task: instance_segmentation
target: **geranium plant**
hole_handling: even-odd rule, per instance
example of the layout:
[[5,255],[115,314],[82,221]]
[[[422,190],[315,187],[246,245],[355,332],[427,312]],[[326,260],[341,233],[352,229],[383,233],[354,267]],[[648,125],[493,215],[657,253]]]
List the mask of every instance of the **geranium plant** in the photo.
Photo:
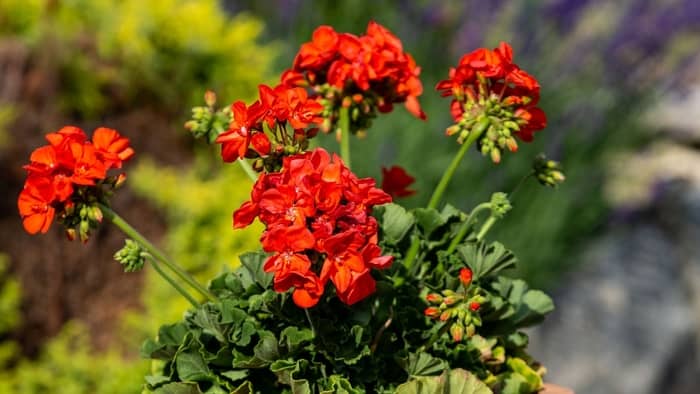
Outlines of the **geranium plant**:
[[[545,114],[537,105],[540,93],[538,81],[515,64],[511,47],[504,42],[493,50],[482,48],[464,55],[436,89],[452,101],[446,107],[455,122],[446,128],[446,136],[456,136],[457,152],[425,208],[408,210],[392,201],[412,195],[413,177],[398,165],[382,169],[381,188],[370,178],[362,178],[351,172],[350,137],[367,132],[373,119],[401,102],[418,120],[426,117],[417,99],[423,93],[419,68],[393,33],[372,21],[363,36],[337,32],[330,26],[317,27],[311,41],[302,45],[290,69],[283,73],[278,86],[259,85],[259,98],[249,105],[241,101],[217,109],[215,95],[209,91],[185,127],[195,136],[220,145],[223,161],[240,163],[254,182],[249,200],[233,213],[233,229],[245,227],[257,220],[264,225],[259,249],[241,255],[239,268],[221,274],[204,287],[109,208],[109,195],[126,177],[106,173],[134,155],[127,139],[111,129],[97,128],[90,142],[82,130],[69,126],[47,136],[49,144],[31,154],[26,185],[19,198],[19,209],[28,233],[46,232],[56,217],[65,227],[70,238],[88,239],[90,230],[107,217],[130,237],[115,257],[129,271],[138,270],[147,262],[193,305],[180,322],[162,326],[156,337],[144,343],[141,354],[156,361],[153,374],[145,377],[147,389],[159,393],[534,393],[543,389],[544,368],[527,353],[528,336],[520,330],[540,322],[553,307],[550,297],[503,273],[518,262],[513,253],[500,243],[485,239],[491,227],[511,209],[508,194],[498,193],[466,213],[443,201],[444,191],[471,146],[498,164],[505,153],[518,151],[518,141],[529,142],[546,124]],[[523,178],[531,178],[553,187],[565,179],[558,164],[539,155]],[[335,133],[340,143],[340,156],[313,145],[317,132]]]

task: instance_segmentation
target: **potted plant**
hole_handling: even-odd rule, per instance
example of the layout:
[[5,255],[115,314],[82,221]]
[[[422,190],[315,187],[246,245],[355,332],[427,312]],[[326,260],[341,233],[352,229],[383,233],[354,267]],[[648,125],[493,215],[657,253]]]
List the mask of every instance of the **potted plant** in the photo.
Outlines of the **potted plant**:
[[[30,233],[46,232],[54,220],[61,222],[70,238],[88,239],[91,230],[107,218],[130,238],[115,256],[129,272],[149,264],[193,305],[181,321],[162,326],[155,338],[144,343],[141,354],[155,361],[153,374],[145,377],[147,389],[159,393],[503,393],[564,393],[568,390],[543,384],[544,367],[527,353],[528,337],[520,329],[539,323],[554,307],[546,293],[528,287],[526,282],[503,274],[518,262],[514,254],[499,242],[487,240],[488,231],[511,209],[508,193],[498,193],[466,213],[442,200],[445,190],[471,146],[496,163],[547,125],[544,113],[537,105],[540,89],[536,79],[515,64],[511,47],[503,42],[494,50],[481,48],[465,55],[436,89],[452,100],[448,108],[454,121],[445,131],[461,145],[425,207],[408,210],[394,201],[412,194],[413,178],[397,165],[384,170],[380,188],[372,178],[361,178],[351,171],[350,137],[367,132],[373,119],[402,102],[414,117],[426,119],[417,98],[423,93],[419,68],[397,37],[378,23],[370,22],[364,35],[358,36],[321,25],[301,48],[277,86],[259,85],[259,99],[250,104],[239,101],[219,109],[213,92],[205,96],[206,105],[193,109],[193,118],[185,125],[195,136],[220,145],[223,161],[240,163],[254,182],[249,200],[233,213],[233,228],[242,228],[257,220],[264,224],[260,249],[242,254],[240,266],[201,285],[110,208],[109,197],[125,180],[125,174],[108,174],[134,155],[127,138],[112,129],[98,128],[89,140],[82,130],[69,126],[47,135],[48,145],[35,149],[27,166],[28,178],[17,203],[25,228]],[[565,180],[558,163],[539,156],[523,175],[552,187]],[[338,135],[340,156],[311,144],[319,131]]]

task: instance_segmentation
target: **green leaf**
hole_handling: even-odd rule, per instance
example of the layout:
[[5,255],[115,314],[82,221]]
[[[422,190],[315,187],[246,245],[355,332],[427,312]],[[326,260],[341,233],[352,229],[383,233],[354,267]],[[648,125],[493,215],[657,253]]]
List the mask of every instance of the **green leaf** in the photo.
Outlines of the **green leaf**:
[[221,301],[221,312],[220,321],[222,324],[239,323],[243,321],[247,317],[247,313],[243,310],[237,307],[237,302],[229,299],[225,299]]
[[384,232],[384,238],[387,242],[395,244],[401,241],[414,224],[414,217],[402,207],[396,204],[387,204],[382,207],[384,211],[382,218],[382,229]]
[[179,383],[171,383],[163,386],[155,390],[154,394],[202,394],[197,384],[191,383]]
[[204,333],[214,336],[218,341],[222,343],[226,342],[223,332],[219,323],[219,311],[211,310],[207,308],[200,308],[191,316],[192,322],[195,325],[202,328]]
[[280,335],[280,345],[285,346],[288,352],[294,352],[301,344],[309,342],[314,338],[313,332],[307,328],[300,328],[293,326],[289,326],[282,331]]
[[239,386],[230,393],[233,394],[250,394],[254,392],[253,386],[251,382],[250,381],[246,381]]
[[448,362],[424,352],[418,354],[414,353],[409,354],[407,359],[398,360],[403,369],[411,376],[424,376],[440,374],[449,368]]
[[140,353],[143,358],[151,358],[156,359],[169,360],[176,353],[176,349],[172,347],[169,349],[164,345],[150,339],[146,339],[141,347]]
[[423,232],[426,238],[430,236],[432,232],[447,222],[446,218],[443,216],[436,210],[432,208],[418,208],[414,210],[414,214],[416,222]]
[[353,388],[351,384],[348,379],[343,376],[334,374],[328,377],[328,389],[321,391],[321,394],[365,394],[364,390]]
[[463,214],[462,211],[455,207],[450,204],[446,204],[440,214],[443,218],[445,222],[446,222],[453,218],[457,217],[461,218]]
[[165,325],[160,327],[157,339],[160,344],[166,345],[179,346],[183,341],[185,337],[188,332],[188,329],[185,324],[181,323],[175,323],[177,324]]
[[249,375],[249,371],[247,369],[244,369],[240,370],[233,370],[222,372],[220,374],[227,378],[234,382],[245,378]]
[[193,351],[186,352],[183,352],[177,355],[176,360],[176,368],[179,378],[184,381],[208,381],[212,380],[212,376],[208,366],[207,365],[199,352]]
[[250,252],[240,255],[241,265],[236,272],[241,274],[243,279],[243,277],[251,279],[263,289],[269,288],[270,284],[272,283],[273,275],[269,273],[264,272],[263,267],[265,261],[268,257],[268,255],[260,250],[256,252]]
[[529,394],[534,391],[529,390],[528,384],[524,377],[517,374],[511,373],[504,373],[503,376],[503,386],[501,390],[501,394]]
[[396,394],[493,394],[493,392],[482,382],[477,379],[474,375],[463,369],[456,369],[449,371],[445,371],[441,376],[420,377],[412,380],[399,386],[396,391]]
[[309,382],[305,379],[299,379],[301,380],[296,380],[292,381],[291,387],[292,389],[292,394],[312,394],[313,392],[311,389]]
[[542,379],[540,375],[534,370],[523,360],[519,358],[514,357],[508,359],[506,363],[511,370],[519,375],[523,378],[527,385],[527,389],[526,393],[534,392],[540,389],[543,385]]
[[554,309],[554,305],[552,299],[545,293],[539,290],[529,290],[523,295],[521,305],[514,317],[514,319],[519,327],[525,327],[540,323],[544,319],[544,315],[550,312]]
[[273,333],[266,331],[259,331],[260,340],[254,348],[254,352],[255,356],[264,361],[269,362],[273,362],[279,358],[278,342]]
[[166,376],[160,375],[146,375],[144,378],[146,381],[149,387],[153,388],[163,384],[170,381],[170,378]]
[[494,242],[489,245],[481,241],[469,242],[458,247],[457,250],[460,252],[466,263],[473,272],[473,279],[477,280],[488,275],[496,273],[506,269],[514,267],[517,261],[516,257],[499,242]]

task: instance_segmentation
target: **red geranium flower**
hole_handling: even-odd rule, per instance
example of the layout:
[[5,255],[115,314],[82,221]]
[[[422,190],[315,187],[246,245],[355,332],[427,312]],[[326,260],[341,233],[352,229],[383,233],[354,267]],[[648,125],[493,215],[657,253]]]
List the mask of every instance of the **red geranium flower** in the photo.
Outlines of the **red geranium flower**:
[[[46,138],[49,144],[35,149],[30,156],[30,163],[24,166],[28,173],[28,178],[18,200],[18,207],[26,231],[32,234],[39,232],[45,233],[58,213],[62,219],[67,215],[66,209],[77,204],[92,204],[102,194],[95,189],[98,183],[107,179],[107,171],[112,168],[121,168],[123,162],[131,158],[135,152],[129,145],[129,139],[122,137],[116,130],[105,128],[97,128],[90,142],[82,130],[73,126],[66,126],[56,132],[47,134]],[[116,185],[121,176],[110,181],[112,186]],[[77,189],[81,189],[81,194],[75,194]],[[83,240],[88,235],[83,230]]]
[[35,176],[28,179],[18,199],[18,205],[20,216],[22,217],[24,229],[30,234],[43,233],[47,232],[55,216],[55,209],[52,205],[55,199],[55,195],[52,183],[50,179],[39,176]]
[[264,271],[274,273],[275,291],[285,291],[294,287],[293,299],[298,306],[308,308],[317,303],[327,283],[332,282],[341,301],[347,304],[353,304],[365,298],[375,290],[375,282],[371,275],[371,269],[387,269],[391,264],[393,256],[382,256],[377,243],[377,222],[370,214],[374,205],[390,202],[391,196],[377,188],[373,179],[359,179],[348,169],[338,157],[329,155],[325,150],[318,148],[313,151],[284,157],[281,172],[262,174],[254,186],[250,201],[244,203],[234,214],[234,227],[243,227],[249,224],[257,217],[267,226],[261,238],[263,250],[275,253],[265,262]]
[[388,169],[382,166],[382,181],[381,188],[393,197],[397,198],[410,196],[416,194],[415,190],[408,189],[409,186],[415,182],[415,178],[410,175],[400,166],[393,166]]

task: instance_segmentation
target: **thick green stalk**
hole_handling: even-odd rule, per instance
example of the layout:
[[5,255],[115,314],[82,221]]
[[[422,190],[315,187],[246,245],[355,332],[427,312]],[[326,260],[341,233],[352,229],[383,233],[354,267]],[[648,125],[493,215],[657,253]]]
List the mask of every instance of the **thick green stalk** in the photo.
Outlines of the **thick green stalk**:
[[[459,151],[450,164],[443,175],[429,202],[428,207],[435,209],[440,202],[447,187],[450,181],[471,145],[479,138],[488,125],[487,123],[478,130],[472,130],[467,139],[462,145]],[[408,250],[404,259],[404,264],[407,269],[410,270],[419,251],[420,247],[420,238],[415,238]]]
[[161,262],[185,282],[210,301],[218,301],[215,295],[213,294],[178,265],[173,262],[169,258],[142,235],[127,222],[108,207],[100,203],[100,208],[104,216],[111,221],[119,228],[130,238],[137,242],[156,259]]
[[162,269],[159,265],[156,259],[149,253],[144,253],[145,256],[151,264],[151,265],[156,272],[177,291],[185,298],[189,301],[194,308],[196,308],[200,306],[199,302],[191,295]]
[[341,157],[348,168],[351,168],[350,140],[350,120],[349,107],[344,107],[344,106],[340,108],[339,121],[339,127],[341,131],[341,138],[340,145]]
[[247,160],[243,158],[239,158],[238,162],[243,169],[244,171],[247,175],[253,182],[257,182],[258,175]]

